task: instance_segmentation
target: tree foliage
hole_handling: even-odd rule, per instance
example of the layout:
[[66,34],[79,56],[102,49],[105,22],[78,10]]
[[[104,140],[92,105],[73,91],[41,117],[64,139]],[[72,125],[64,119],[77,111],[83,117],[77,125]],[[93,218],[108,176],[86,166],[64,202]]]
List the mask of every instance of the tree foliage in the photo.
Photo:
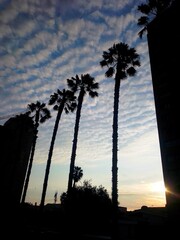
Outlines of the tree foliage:
[[76,227],[76,222],[80,226],[82,231],[87,231],[85,230],[91,231],[91,227],[93,232],[96,228],[96,231],[101,229],[101,227],[104,228],[109,222],[111,215],[111,209],[112,205],[111,200],[107,191],[102,185],[98,186],[92,186],[89,180],[85,180],[82,186],[78,186],[72,190],[68,195],[67,192],[62,193],[60,197],[61,203],[72,222],[72,226]]
[[166,8],[170,7],[170,6],[174,0],[148,0],[147,3],[138,5],[137,10],[141,12],[143,15],[138,19],[138,23],[136,23],[140,26],[144,26],[143,27],[138,34],[141,39],[144,33],[145,33],[147,29],[147,25],[156,17],[160,15]]
[[74,167],[73,178],[73,187],[76,187],[76,183],[81,180],[81,179],[83,176],[83,171],[81,167],[76,166]]

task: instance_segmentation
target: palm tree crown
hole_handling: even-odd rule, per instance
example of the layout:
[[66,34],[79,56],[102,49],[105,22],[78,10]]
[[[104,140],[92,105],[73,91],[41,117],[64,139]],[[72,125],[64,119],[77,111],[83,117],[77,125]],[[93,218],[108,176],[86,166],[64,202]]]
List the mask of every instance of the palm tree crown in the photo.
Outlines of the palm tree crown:
[[83,176],[83,171],[81,167],[75,166],[74,169],[73,176],[74,184],[73,182],[73,187],[75,187],[77,182],[80,181],[80,180]]
[[91,97],[93,98],[98,96],[98,94],[96,90],[99,88],[99,84],[97,83],[93,77],[88,74],[82,74],[80,78],[79,77],[77,74],[76,77],[72,77],[71,79],[67,79],[68,86],[74,93],[78,91],[79,90],[84,92],[85,95],[88,92],[90,96]]
[[113,45],[113,47],[109,48],[108,51],[104,51],[102,55],[103,59],[100,63],[101,67],[107,67],[108,69],[105,73],[106,78],[107,77],[111,77],[115,74],[116,74],[115,79],[119,79],[121,80],[125,79],[129,76],[134,76],[136,72],[135,68],[136,66],[140,66],[139,56],[134,48],[129,48],[128,44],[122,43],[123,42],[116,44]]
[[139,37],[142,38],[143,34],[146,32],[148,24],[157,16],[159,16],[166,8],[170,7],[170,6],[174,0],[148,0],[146,4],[142,4],[138,5],[137,10],[144,14],[144,15],[139,18],[138,21],[138,25],[140,26],[144,26],[142,30],[138,33]]
[[32,103],[28,105],[29,112],[28,110],[27,114],[29,115],[33,118],[35,119],[35,124],[38,124],[40,121],[40,123],[44,123],[47,119],[51,118],[50,112],[47,107],[46,109],[46,104],[44,103],[40,103],[38,100],[36,103]]
[[67,114],[74,111],[77,105],[76,102],[76,97],[75,97],[73,92],[72,91],[63,89],[63,91],[61,91],[58,89],[56,90],[58,91],[50,96],[49,105],[54,105],[53,108],[54,110],[58,111],[60,107],[62,107],[63,104],[63,108],[66,114]]

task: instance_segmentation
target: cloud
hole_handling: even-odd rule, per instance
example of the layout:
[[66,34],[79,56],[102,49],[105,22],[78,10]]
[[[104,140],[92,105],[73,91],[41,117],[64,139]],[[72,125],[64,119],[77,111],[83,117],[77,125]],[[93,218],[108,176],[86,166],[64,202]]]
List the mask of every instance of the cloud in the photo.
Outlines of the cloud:
[[[151,75],[149,64],[148,48],[146,39],[140,40],[138,35],[137,14],[134,7],[136,2],[132,0],[121,1],[111,0],[85,1],[79,0],[59,1],[55,0],[39,1],[16,0],[4,3],[0,17],[0,87],[1,93],[0,98],[1,102],[0,117],[25,111],[28,104],[38,100],[47,104],[51,95],[58,89],[67,88],[66,80],[74,76],[88,73],[92,75],[99,84],[99,97],[93,100],[87,95],[85,96],[82,109],[78,139],[77,158],[77,164],[82,166],[88,179],[92,178],[94,183],[105,184],[110,192],[111,186],[112,132],[114,90],[114,78],[105,78],[105,69],[101,68],[99,63],[102,59],[102,53],[110,48],[113,44],[121,41],[126,42],[131,46],[136,48],[137,52],[140,56],[141,66],[134,77],[122,82],[120,92],[118,137],[119,159],[119,170],[124,178],[119,181],[135,180],[134,169],[140,168],[138,174],[143,176],[136,181],[144,180],[143,170],[138,166],[146,166],[148,161],[154,164],[157,158],[149,153],[155,151],[159,158],[158,151],[156,149],[157,139],[152,140],[156,132],[156,123]],[[54,148],[52,169],[56,165],[60,170],[63,165],[63,171],[68,172],[72,144],[75,119],[75,113],[67,115],[63,113],[58,130]],[[40,170],[43,179],[43,169],[46,163],[55,120],[57,112],[52,110],[52,118],[40,126],[39,131],[35,156],[34,169],[36,178],[36,171]],[[9,119],[2,118],[0,123],[2,124]],[[158,178],[158,170],[154,171],[154,176]],[[153,180],[153,172],[147,176]],[[67,177],[59,182],[67,181]],[[129,163],[126,167],[124,162]],[[138,159],[135,164],[134,159]],[[131,176],[127,175],[130,171]],[[30,188],[32,192],[36,191]]]

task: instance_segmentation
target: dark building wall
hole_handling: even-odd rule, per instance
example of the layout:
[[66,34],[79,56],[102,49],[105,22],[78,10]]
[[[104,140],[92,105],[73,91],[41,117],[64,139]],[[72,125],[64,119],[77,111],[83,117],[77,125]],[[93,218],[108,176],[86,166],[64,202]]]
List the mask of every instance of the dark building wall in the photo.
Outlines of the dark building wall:
[[179,111],[180,101],[179,74],[180,69],[179,64],[180,41],[179,28],[179,5],[178,1],[175,1],[170,8],[165,10],[162,14],[150,23],[148,27],[148,40],[150,61],[155,102],[158,129],[160,145],[162,164],[165,186],[169,190],[166,194],[167,207],[172,208],[177,207],[180,211],[180,133],[180,116]]
[[20,201],[26,173],[27,169],[30,152],[32,143],[33,131],[33,123],[32,119],[24,115],[21,115],[14,118],[9,119],[0,129],[0,142],[1,152],[0,150],[1,158],[0,178],[1,192],[2,199],[5,203],[12,204],[18,204]]

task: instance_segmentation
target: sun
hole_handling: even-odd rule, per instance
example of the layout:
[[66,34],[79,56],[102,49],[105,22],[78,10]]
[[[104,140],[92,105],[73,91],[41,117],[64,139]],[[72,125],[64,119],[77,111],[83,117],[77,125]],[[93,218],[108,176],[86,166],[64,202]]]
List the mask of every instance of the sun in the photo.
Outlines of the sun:
[[150,185],[150,188],[152,192],[160,193],[164,193],[166,190],[166,189],[163,182],[161,181],[157,182],[155,182]]

